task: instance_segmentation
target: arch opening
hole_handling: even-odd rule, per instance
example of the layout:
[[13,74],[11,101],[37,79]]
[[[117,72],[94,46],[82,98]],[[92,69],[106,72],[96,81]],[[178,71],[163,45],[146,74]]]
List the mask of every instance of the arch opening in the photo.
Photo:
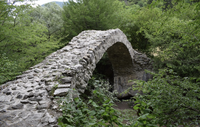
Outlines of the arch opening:
[[119,42],[117,42],[109,48],[107,50],[108,56],[110,61],[111,61],[113,69],[114,75],[114,90],[117,90],[118,94],[118,98],[123,98],[129,96],[129,93],[124,93],[124,91],[131,87],[134,84],[128,81],[136,78],[134,72],[133,60],[132,59],[129,51],[127,47],[123,43]]
[[[107,52],[105,52],[103,56],[100,60],[96,65],[96,67],[93,73],[93,76],[97,78],[102,78],[100,79],[108,80],[110,85],[113,86],[114,82],[114,74],[112,66],[112,64],[109,59],[108,56]],[[113,88],[110,90],[113,91]]]
[[108,48],[106,52],[108,53],[109,60],[111,61],[113,68],[114,72],[114,76],[120,76],[131,75],[133,72],[133,62],[130,54],[127,48],[123,43],[118,42],[116,43],[112,46],[109,48]]
[[96,67],[94,71],[93,72],[93,76],[96,77],[102,77],[105,79],[109,79],[109,82],[111,86],[110,92],[114,90],[118,92],[117,98],[126,98],[130,96],[129,93],[124,93],[124,91],[131,87],[133,84],[134,83],[130,83],[129,80],[133,80],[136,77],[134,73],[134,69],[133,62],[130,52],[125,44],[121,43],[122,42],[117,42],[107,49],[103,56],[96,65]]

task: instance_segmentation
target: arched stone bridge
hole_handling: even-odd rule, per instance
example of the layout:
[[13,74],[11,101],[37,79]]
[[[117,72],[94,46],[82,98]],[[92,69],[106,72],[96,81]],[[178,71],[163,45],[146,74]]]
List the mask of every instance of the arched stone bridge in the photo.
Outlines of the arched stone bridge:
[[[58,114],[56,101],[54,100],[54,96],[61,96],[66,95],[69,90],[74,88],[83,93],[92,74],[97,64],[105,53],[107,52],[113,68],[114,76],[114,89],[121,93],[132,85],[128,80],[137,79],[142,79],[146,80],[148,76],[144,71],[146,69],[152,69],[150,59],[132,49],[131,45],[121,30],[116,29],[105,31],[98,31],[92,30],[84,31],[72,39],[67,46],[49,55],[43,62],[38,64],[26,71],[15,80],[6,83],[1,86],[0,97],[0,127],[52,127],[56,127]],[[119,95],[119,97],[127,96],[125,94]],[[51,89],[57,86],[55,91]]]

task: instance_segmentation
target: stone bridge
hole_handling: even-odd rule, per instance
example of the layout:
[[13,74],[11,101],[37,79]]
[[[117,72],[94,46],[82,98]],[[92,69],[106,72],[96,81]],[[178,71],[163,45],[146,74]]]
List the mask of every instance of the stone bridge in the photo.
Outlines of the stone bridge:
[[[145,69],[152,69],[150,59],[143,54],[139,53],[132,49],[132,47],[123,32],[118,29],[113,29],[106,31],[100,31],[90,30],[81,32],[80,34],[72,39],[67,46],[51,54],[42,62],[32,67],[14,80],[6,83],[1,86],[0,97],[0,127],[57,127],[57,118],[59,115],[57,104],[54,98],[56,96],[62,96],[67,94],[70,89],[77,89],[79,93],[83,93],[92,74],[95,69],[96,65],[100,60],[106,51],[108,54],[110,62],[111,61],[114,74],[114,89],[119,92],[118,97],[123,97],[128,95],[126,94],[134,94],[134,92],[125,94],[119,94],[134,84],[127,81],[134,79],[140,79],[147,80],[149,75],[144,72]],[[54,91],[55,85],[57,89]]]

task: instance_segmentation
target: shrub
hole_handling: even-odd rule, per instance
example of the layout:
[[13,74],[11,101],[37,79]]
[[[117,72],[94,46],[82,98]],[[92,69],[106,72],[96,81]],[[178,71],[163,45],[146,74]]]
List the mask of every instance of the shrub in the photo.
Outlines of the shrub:
[[[141,117],[145,117],[146,115],[149,120],[148,116],[149,117],[156,121],[154,123],[161,125],[169,126],[186,125],[194,125],[200,123],[199,115],[200,113],[200,106],[199,108],[200,102],[200,86],[199,88],[200,83],[198,81],[191,78],[186,77],[182,78],[177,75],[173,70],[169,69],[162,69],[161,71],[160,69],[158,74],[154,73],[150,73],[155,76],[154,77],[151,81],[146,82],[142,81],[138,81],[136,87],[137,85],[136,89],[135,86],[133,89],[141,90],[143,93],[143,95],[139,94],[135,97],[137,101],[138,99],[139,104],[135,106],[135,109],[140,109],[141,111]],[[149,112],[149,107],[153,108],[153,111]]]
[[[108,92],[108,87],[105,87],[104,82],[97,80],[92,79],[92,80],[89,85],[88,89],[92,90],[91,91],[90,96],[88,93],[86,98],[84,95],[79,95],[81,96],[73,99],[68,96],[63,102],[61,107],[62,109],[63,114],[58,120],[58,124],[63,127],[81,127],[79,126],[85,127],[89,127],[108,126],[112,126],[117,125],[122,127],[123,126],[122,121],[120,118],[120,113],[116,110],[113,107],[114,103],[112,99],[110,92]],[[72,90],[71,92],[76,92],[76,90]]]

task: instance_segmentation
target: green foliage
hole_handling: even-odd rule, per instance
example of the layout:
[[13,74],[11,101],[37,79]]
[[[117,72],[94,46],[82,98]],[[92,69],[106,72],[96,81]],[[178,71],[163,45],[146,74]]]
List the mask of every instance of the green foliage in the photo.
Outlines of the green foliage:
[[50,94],[52,97],[55,91],[58,87],[58,84],[55,84],[51,90],[50,93]]
[[152,3],[152,4],[142,8],[138,7],[137,5],[129,6],[120,14],[125,16],[121,22],[121,26],[120,27],[127,36],[133,47],[133,48],[146,53],[149,56],[154,57],[155,70],[166,67],[170,68],[177,72],[180,76],[184,77],[185,76],[189,76],[198,77],[200,73],[199,68],[199,43],[199,38],[200,32],[198,19],[199,15],[199,11],[196,11],[197,3],[193,4],[188,3],[183,1],[177,2],[173,2],[173,7],[168,9],[164,11],[163,9],[163,5],[162,1],[158,1]]
[[3,83],[8,80],[12,80],[13,78],[14,77],[20,74],[20,73],[15,71],[18,67],[19,69],[19,65],[15,62],[10,61],[6,56],[7,55],[3,54],[0,56],[0,84]]
[[65,3],[63,7],[64,11],[63,13],[64,21],[65,34],[69,35],[68,38],[68,40],[77,35],[84,30],[92,30],[90,29],[97,30],[105,30],[113,28],[115,28],[117,23],[119,19],[116,17],[118,17],[117,13],[119,12],[119,9],[118,9],[121,5],[121,3],[116,0],[76,0],[76,2],[72,0],[69,0],[69,1]]
[[151,111],[150,107],[151,109],[150,104],[149,102],[148,104],[143,101],[145,100],[143,100],[138,97],[138,99],[136,96],[136,100],[137,101],[133,102],[137,104],[132,108],[137,111],[138,111],[139,118],[138,116],[137,120],[133,121],[132,125],[130,126],[137,127],[157,127],[158,124],[156,120],[157,120],[155,115],[152,114],[152,109]]
[[33,10],[31,14],[32,20],[34,22],[38,22],[44,25],[46,28],[47,29],[46,34],[48,36],[48,40],[57,39],[62,38],[60,37],[64,37],[67,35],[63,35],[63,23],[62,14],[63,10],[59,5],[54,2],[50,2],[52,3],[48,3],[43,6],[37,6],[37,8],[34,8],[34,12]]
[[[93,84],[93,89],[90,88],[92,87],[87,88],[91,90],[89,95],[85,93],[87,96],[80,95],[83,97],[81,98],[74,98],[72,101],[70,97],[65,98],[65,101],[63,101],[62,106],[63,115],[58,119],[58,124],[63,127],[77,127],[81,126],[86,127],[98,127],[105,126],[107,127],[117,125],[122,127],[122,125],[119,112],[113,108],[114,103],[108,93],[109,92],[107,88],[102,86],[104,83],[99,82],[101,81],[94,80],[94,82],[89,84]],[[71,91],[72,93],[77,92],[75,91]],[[109,84],[104,85],[105,86]]]
[[124,2],[126,2],[124,3],[128,6],[135,5],[133,4],[138,5],[141,7],[146,6],[147,2],[147,0],[118,0]]
[[[151,81],[146,82],[142,81],[138,82],[137,83],[136,87],[132,88],[139,90],[143,92],[143,95],[141,95],[135,96],[139,103],[139,107],[137,104],[134,108],[140,108],[142,117],[144,116],[144,115],[148,117],[153,118],[156,124],[168,126],[187,125],[194,125],[200,122],[199,118],[200,110],[200,106],[199,108],[200,103],[199,99],[200,95],[200,86],[199,88],[200,83],[198,82],[193,83],[193,79],[185,77],[186,78],[182,78],[176,74],[173,70],[163,69],[164,70],[159,70],[158,74],[154,73],[150,73],[155,76],[154,77]],[[149,108],[150,107],[154,110],[150,112]],[[153,121],[149,122],[147,120],[146,122],[150,123]]]
[[[148,53],[153,56],[155,72],[151,74],[154,75],[154,79],[148,82],[137,82],[137,86],[132,89],[142,90],[143,94],[135,97],[138,103],[134,108],[141,111],[140,117],[134,122],[133,126],[150,126],[161,125],[169,126],[186,125],[191,126],[199,123],[199,102],[200,104],[199,97],[199,76],[200,72],[199,59],[199,45],[200,31],[199,27],[200,23],[199,16],[199,2],[195,3],[191,3],[187,1],[170,1],[174,5],[166,9],[165,4],[161,3],[164,1],[156,1],[146,7],[138,9],[134,9],[134,11],[128,11],[134,8],[128,8],[127,15],[129,18],[124,20],[124,22],[121,26],[123,30],[127,35],[132,44],[136,46],[135,48]],[[141,34],[146,40],[147,47],[142,47],[144,41],[139,43],[132,41],[132,38],[138,40],[142,38],[138,35]],[[163,5],[165,6],[163,10]]]
[[[46,14],[48,12],[40,11],[39,16],[37,10],[38,9],[33,8],[29,5],[20,5],[16,6],[12,4],[7,4],[0,0],[0,35],[1,33],[0,40],[0,52],[1,56],[0,56],[2,67],[6,67],[1,70],[1,76],[0,83],[2,83],[9,80],[14,79],[16,75],[27,69],[32,66],[42,61],[47,55],[63,46],[59,44],[59,43],[63,36],[59,34],[62,23],[60,20],[61,25],[56,25],[56,23],[59,23],[59,13],[61,18],[61,9],[59,10],[55,4],[46,5],[45,7],[48,8],[50,13]],[[44,17],[47,22],[51,25],[51,28],[47,27],[48,25],[42,20],[36,16]],[[12,75],[10,72],[12,69]],[[52,16],[53,18],[55,20],[52,20]],[[58,10],[56,14],[56,10]]]
[[117,92],[118,91],[113,91],[111,92],[112,87],[109,83],[108,81],[101,77],[93,77],[89,80],[88,85],[86,89],[84,94],[82,95],[81,96],[85,98],[87,98],[91,95],[89,93],[93,90],[97,90],[104,95],[113,101],[119,101],[116,96]]
[[140,31],[140,27],[144,26],[143,25],[142,22],[143,20],[144,22],[149,20],[149,18],[156,16],[156,13],[154,12],[150,15],[151,12],[145,8],[141,8],[137,5],[131,5],[133,6],[128,6],[124,9],[125,8],[122,8],[123,12],[122,10],[119,14],[122,18],[119,23],[121,23],[120,24],[119,28],[125,33],[128,39],[131,43],[133,48],[140,51],[144,52],[148,54],[150,54],[148,50],[149,50],[150,44],[149,40],[145,36],[144,32]]
[[198,77],[200,73],[199,68],[199,45],[200,29],[195,26],[199,26],[199,24],[192,21],[195,19],[198,14],[195,10],[195,5],[182,2],[179,3],[171,9],[168,9],[168,10],[160,14],[158,18],[151,20],[146,25],[141,28],[145,33],[146,37],[147,37],[151,44],[151,49],[154,50],[157,55],[155,60],[155,64],[158,68],[167,67],[172,69],[177,72],[180,76],[184,77],[187,76]]

